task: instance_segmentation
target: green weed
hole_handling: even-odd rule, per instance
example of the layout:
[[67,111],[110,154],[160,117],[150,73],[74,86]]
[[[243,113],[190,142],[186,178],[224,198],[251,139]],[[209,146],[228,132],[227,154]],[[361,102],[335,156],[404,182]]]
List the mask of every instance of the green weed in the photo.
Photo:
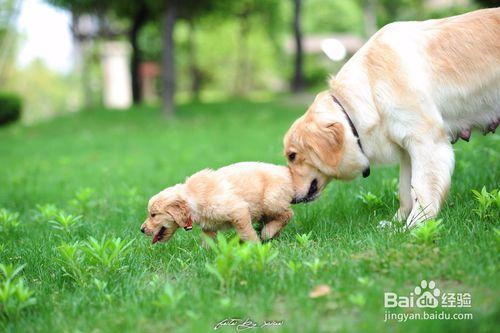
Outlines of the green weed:
[[304,247],[306,247],[309,245],[311,236],[311,231],[310,233],[304,234],[297,234],[296,233],[295,238],[300,245]]
[[326,263],[318,258],[314,258],[314,260],[312,261],[306,261],[305,264],[311,271],[314,275],[318,274],[319,271],[324,267]]
[[368,209],[373,210],[383,207],[383,201],[381,197],[372,193],[373,192],[367,191],[360,191],[360,193],[355,197],[359,200],[365,205]]
[[49,221],[53,228],[57,230],[63,231],[64,233],[69,234],[77,228],[82,218],[81,214],[77,216],[63,212],[59,212],[54,215],[53,219]]
[[494,189],[490,192],[487,191],[485,186],[483,186],[480,192],[474,189],[472,191],[473,195],[477,202],[478,206],[473,211],[478,215],[480,219],[485,219],[490,218],[494,216],[495,212],[498,214],[498,210],[500,209],[500,192],[498,189]]
[[12,212],[4,208],[0,209],[0,231],[3,232],[7,233],[11,231],[16,229],[19,225],[20,224],[19,219],[19,213],[15,212]]
[[83,213],[87,212],[91,209],[96,206],[97,202],[94,198],[95,190],[88,187],[79,189],[80,190],[76,191],[74,197],[69,203],[77,212]]
[[123,263],[133,241],[127,241],[120,238],[112,238],[102,237],[100,240],[90,237],[85,242],[78,241],[71,244],[63,242],[57,248],[60,266],[65,275],[75,282],[83,284],[87,283],[96,276],[109,277],[113,274],[125,270],[128,266]]
[[239,238],[235,237],[228,241],[219,232],[216,241],[207,238],[207,243],[211,249],[216,255],[212,263],[207,263],[206,267],[209,272],[216,276],[222,286],[232,285],[237,277],[243,277],[246,271],[249,274],[252,269],[260,272],[264,271],[277,256],[277,252],[270,243],[262,244],[246,243],[240,244]]
[[58,214],[59,214],[60,210],[53,204],[46,204],[40,205],[42,204],[37,204],[36,207],[38,218],[38,220],[46,222],[48,222],[55,219]]
[[158,296],[154,303],[157,307],[164,308],[169,308],[171,309],[176,307],[179,302],[184,296],[186,292],[176,290],[172,285],[167,283],[164,287],[162,292]]
[[16,267],[12,265],[0,264],[0,318],[8,319],[16,319],[20,314],[22,310],[36,303],[36,299],[32,297],[33,293],[25,284],[23,278],[19,276],[25,265]]
[[423,223],[419,226],[412,230],[411,234],[413,237],[416,243],[427,245],[433,244],[437,242],[441,236],[442,231],[443,227],[442,224],[442,220],[431,219]]

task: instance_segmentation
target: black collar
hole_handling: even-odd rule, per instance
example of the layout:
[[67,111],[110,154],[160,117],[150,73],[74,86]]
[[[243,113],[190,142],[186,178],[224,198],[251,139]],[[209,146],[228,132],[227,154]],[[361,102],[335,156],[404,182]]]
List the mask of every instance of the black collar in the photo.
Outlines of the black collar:
[[[355,126],[342,104],[339,101],[334,95],[331,95],[334,102],[339,105],[342,111],[346,117],[350,126],[352,132],[357,139],[357,143],[362,153],[366,156],[363,149],[359,135]],[[370,174],[370,167],[368,166],[363,172],[362,174],[364,178],[368,177]]]

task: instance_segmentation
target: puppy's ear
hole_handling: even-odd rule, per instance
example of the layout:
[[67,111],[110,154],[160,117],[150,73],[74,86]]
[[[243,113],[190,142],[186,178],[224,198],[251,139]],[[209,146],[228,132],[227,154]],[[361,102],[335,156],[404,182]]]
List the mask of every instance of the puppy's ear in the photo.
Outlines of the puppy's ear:
[[189,220],[190,216],[189,208],[186,201],[181,199],[180,199],[171,203],[165,207],[165,211],[172,216],[177,224],[181,227],[185,227],[187,224]]
[[311,137],[305,142],[309,147],[312,152],[311,157],[316,159],[321,164],[326,164],[331,167],[337,166],[340,162],[344,144],[344,129],[342,124],[337,122],[329,123],[325,125],[319,125],[310,129]]

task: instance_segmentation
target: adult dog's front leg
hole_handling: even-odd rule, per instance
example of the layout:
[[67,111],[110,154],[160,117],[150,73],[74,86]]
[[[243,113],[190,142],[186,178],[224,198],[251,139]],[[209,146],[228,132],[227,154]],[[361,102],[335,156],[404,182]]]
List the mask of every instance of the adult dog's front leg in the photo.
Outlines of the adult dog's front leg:
[[411,190],[412,208],[405,225],[409,228],[415,226],[428,219],[435,217],[438,213],[449,189],[454,165],[454,155],[450,143],[446,140],[439,141],[415,139],[410,141],[407,147],[411,162]]
[[411,162],[409,154],[404,150],[401,155],[400,166],[399,192],[400,207],[396,213],[394,219],[398,221],[404,221],[409,215],[412,209],[413,205],[411,194]]

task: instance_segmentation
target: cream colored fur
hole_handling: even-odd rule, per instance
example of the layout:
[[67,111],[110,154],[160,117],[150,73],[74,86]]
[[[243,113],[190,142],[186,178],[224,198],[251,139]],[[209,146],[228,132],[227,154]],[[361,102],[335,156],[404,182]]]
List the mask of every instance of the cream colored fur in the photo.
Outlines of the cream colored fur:
[[[449,190],[454,164],[454,155],[450,142],[455,140],[460,133],[475,128],[486,132],[489,126],[497,126],[500,119],[500,8],[481,10],[449,18],[419,22],[397,22],[382,28],[351,58],[330,82],[330,90],[319,94],[305,115],[294,123],[285,137],[285,155],[296,154],[295,160],[289,163],[299,198],[306,195],[310,183],[314,178],[321,182],[321,190],[332,178],[348,180],[360,174],[367,165],[400,163],[400,207],[395,217],[405,221],[409,228],[437,215]],[[352,120],[360,136],[364,152],[360,150],[346,118],[339,105],[333,102],[332,94],[338,99]],[[314,143],[322,140],[330,144],[328,149]],[[338,129],[334,132],[326,130],[336,125]]]
[[292,217],[293,213],[289,207],[294,192],[288,167],[256,162],[244,162],[234,164],[215,170],[208,169],[200,171],[188,178],[184,184],[179,184],[164,190],[151,198],[148,205],[148,217],[142,226],[143,231],[150,236],[158,233],[162,226],[167,229],[161,241],[167,241],[179,227],[184,227],[190,217],[209,237],[215,237],[217,231],[225,228],[234,227],[242,240],[246,241],[259,242],[259,238],[252,225],[252,220],[257,220],[264,223],[261,236],[263,240],[275,237]]

